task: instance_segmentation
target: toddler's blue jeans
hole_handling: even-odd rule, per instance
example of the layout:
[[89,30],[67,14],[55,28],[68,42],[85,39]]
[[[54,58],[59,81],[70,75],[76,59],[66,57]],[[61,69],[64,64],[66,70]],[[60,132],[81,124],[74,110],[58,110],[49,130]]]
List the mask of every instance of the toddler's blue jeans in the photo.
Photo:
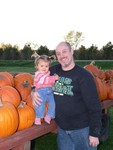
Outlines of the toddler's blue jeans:
[[40,118],[44,118],[44,115],[46,103],[48,103],[48,110],[46,115],[51,116],[51,118],[55,118],[55,104],[53,92],[51,87],[43,87],[45,88],[41,88],[36,91],[39,93],[42,100],[41,105],[35,106],[34,107],[36,113],[36,117]]

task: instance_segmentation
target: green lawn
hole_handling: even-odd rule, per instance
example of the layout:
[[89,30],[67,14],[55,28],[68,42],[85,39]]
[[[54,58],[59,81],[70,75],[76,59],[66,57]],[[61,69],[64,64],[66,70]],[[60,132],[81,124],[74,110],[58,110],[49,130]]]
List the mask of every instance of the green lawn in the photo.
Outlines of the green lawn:
[[[33,72],[35,71],[34,60],[0,60],[0,71],[16,72]],[[113,71],[113,61],[107,61],[109,60],[105,61],[101,61],[97,60],[99,61],[95,61],[95,65],[97,65],[99,69],[105,69],[103,70],[112,69]],[[75,63],[79,65],[84,66],[91,63],[91,60],[84,61],[76,60]],[[50,65],[53,65],[57,63],[58,62],[55,62]]]
[[53,133],[49,133],[47,134],[42,136],[32,141],[31,148],[31,150],[57,150],[57,138],[56,140],[57,135]]
[[12,67],[2,66],[4,67],[0,67],[0,71],[5,71],[13,73],[18,72],[35,72],[35,68],[33,67],[31,67],[27,66],[29,67],[25,67],[11,66]]

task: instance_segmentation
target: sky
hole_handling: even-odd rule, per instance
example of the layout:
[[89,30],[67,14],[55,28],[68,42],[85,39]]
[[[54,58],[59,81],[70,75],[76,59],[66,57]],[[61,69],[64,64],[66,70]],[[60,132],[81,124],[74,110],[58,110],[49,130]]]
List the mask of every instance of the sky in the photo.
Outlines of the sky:
[[82,32],[84,39],[78,46],[84,45],[85,47],[89,47],[93,44],[100,48],[105,45],[109,42],[113,42],[113,15],[112,0],[0,0],[0,44],[2,43],[14,45],[16,44],[21,48],[28,42],[36,44],[39,46],[41,45],[45,46],[46,45],[49,49],[53,50],[59,42],[63,41],[65,36],[71,31],[78,32]]

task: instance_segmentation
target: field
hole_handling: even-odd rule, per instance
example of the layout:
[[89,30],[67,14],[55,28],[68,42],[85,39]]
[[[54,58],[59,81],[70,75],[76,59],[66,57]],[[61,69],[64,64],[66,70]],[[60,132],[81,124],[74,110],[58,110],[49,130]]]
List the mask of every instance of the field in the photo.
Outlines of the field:
[[[35,72],[34,62],[33,60],[15,61],[3,60],[5,61],[0,61],[0,71],[7,71],[12,73],[23,72]],[[31,150],[57,150],[56,136],[58,135],[51,133],[50,133],[43,136],[32,141],[32,146]],[[113,108],[111,108],[113,107],[109,108],[110,118],[110,127],[109,136],[107,140],[105,141],[100,143],[98,150],[113,150]],[[95,61],[99,69],[105,69],[103,70],[112,69],[113,71],[113,61]],[[86,66],[85,65],[90,63],[92,61],[88,60],[90,61],[74,61],[78,64],[82,66]],[[56,63],[52,63],[53,66]]]
[[[35,71],[34,60],[0,60],[0,71],[8,71],[13,73],[14,72],[33,72]],[[105,69],[103,70],[112,69],[113,71],[113,61],[108,61],[110,60],[105,61],[97,60],[99,61],[95,61],[95,65],[97,65],[99,69]],[[75,63],[79,65],[84,66],[92,62],[90,61],[92,60],[85,60],[79,61],[81,60],[76,60]],[[50,65],[53,65],[57,63],[58,62],[54,62]]]

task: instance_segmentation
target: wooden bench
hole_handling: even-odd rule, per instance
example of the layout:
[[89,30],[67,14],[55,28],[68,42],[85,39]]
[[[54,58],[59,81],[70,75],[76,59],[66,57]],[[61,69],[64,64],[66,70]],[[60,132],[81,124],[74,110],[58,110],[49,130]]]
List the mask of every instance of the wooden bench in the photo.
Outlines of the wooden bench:
[[17,132],[12,135],[2,139],[0,139],[0,150],[30,150],[31,144],[31,140],[35,139],[36,138],[41,136],[50,132],[54,132],[57,128],[57,126],[54,120],[52,120],[50,125],[49,125],[46,123],[42,123],[42,125],[40,126],[33,125],[33,126],[24,130],[20,131]]
[[[49,125],[46,123],[42,123],[42,125],[40,126],[33,125],[33,126],[27,129],[20,131],[17,132],[12,135],[2,139],[0,139],[0,150],[30,150],[31,144],[31,140],[32,140],[48,133],[53,132],[56,130],[57,130],[57,126],[54,120],[52,120],[50,125]],[[106,110],[111,106],[113,106],[113,100],[107,100],[102,102],[101,103],[102,109]]]
[[113,100],[105,100],[101,102],[101,105],[102,109],[107,109],[109,107],[113,106]]

